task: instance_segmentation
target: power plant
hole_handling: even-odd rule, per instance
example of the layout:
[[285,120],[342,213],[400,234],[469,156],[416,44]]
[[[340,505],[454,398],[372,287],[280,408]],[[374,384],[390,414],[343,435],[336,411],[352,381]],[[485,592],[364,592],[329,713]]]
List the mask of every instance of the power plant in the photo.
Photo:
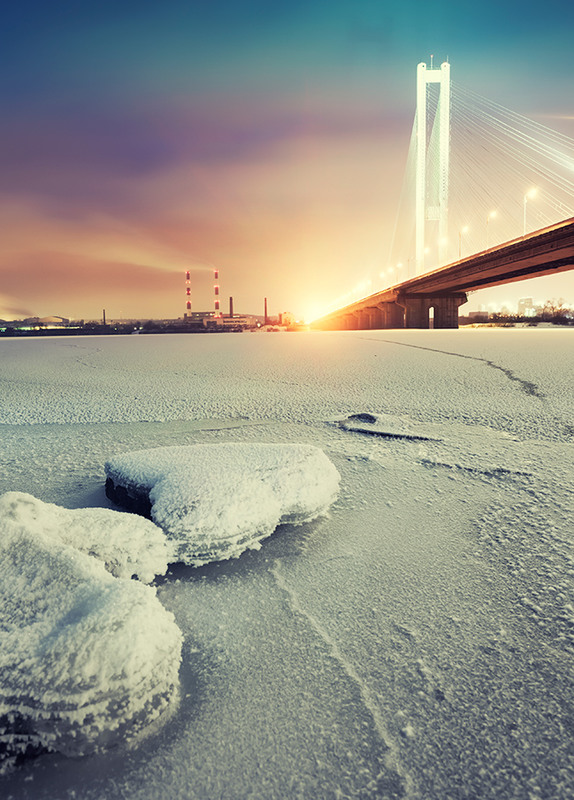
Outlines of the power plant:
[[261,327],[261,320],[255,316],[249,315],[235,315],[233,297],[229,297],[229,316],[222,314],[220,304],[219,269],[213,268],[213,311],[198,311],[192,312],[191,294],[192,296],[190,270],[185,270],[185,309],[183,320],[186,330],[194,330],[199,331],[207,329],[212,330],[240,330]]
[[229,296],[229,315],[221,313],[220,299],[219,268],[213,268],[213,311],[192,311],[191,270],[185,270],[185,311],[183,317],[183,322],[185,326],[185,330],[189,332],[193,331],[200,332],[204,330],[239,330],[260,328],[272,325],[278,325],[292,329],[295,323],[294,317],[286,312],[275,319],[271,319],[268,314],[268,299],[264,297],[264,313],[263,317],[256,315],[235,315],[234,310],[234,298]]

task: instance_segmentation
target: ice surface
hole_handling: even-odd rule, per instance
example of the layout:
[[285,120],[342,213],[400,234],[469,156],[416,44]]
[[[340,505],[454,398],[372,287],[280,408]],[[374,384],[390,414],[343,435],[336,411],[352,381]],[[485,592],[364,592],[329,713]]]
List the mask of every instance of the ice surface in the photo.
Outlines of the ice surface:
[[[53,753],[29,762],[0,782],[1,800],[206,800],[333,798],[433,800],[570,800],[574,795],[572,712],[574,705],[574,426],[572,421],[574,328],[541,330],[532,328],[446,331],[361,331],[274,335],[167,336],[0,340],[0,492],[17,489],[69,508],[110,505],[103,492],[105,459],[146,448],[191,445],[305,443],[321,448],[341,474],[340,492],[327,518],[282,531],[242,557],[195,568],[171,565],[156,594],[183,632],[180,703],[167,723],[129,749],[115,748],[74,760]],[[398,435],[362,435],[333,424],[364,412],[376,421],[356,420],[349,425]]]
[[174,545],[177,560],[195,566],[238,556],[247,549],[259,549],[260,541],[272,534],[278,525],[286,523],[300,525],[325,514],[337,495],[340,475],[321,449],[309,445],[287,444],[232,444],[225,444],[156,448],[123,454],[108,461],[105,466],[108,480],[135,496],[147,491],[151,504],[151,518],[163,529]]
[[[64,340],[44,339],[5,339],[0,342],[2,370],[0,424],[93,424],[227,419],[276,420],[305,423],[312,419],[339,419],[356,412],[400,414],[415,421],[438,423],[463,420],[521,435],[560,439],[563,426],[571,423],[571,374],[564,364],[571,345],[572,329],[539,330],[534,328],[448,331],[357,331],[349,335],[333,332],[292,337],[255,334],[200,337],[186,335],[131,337],[68,337]],[[551,402],[541,403],[531,391],[551,387]],[[506,370],[524,382],[512,380]]]
[[[172,616],[158,601],[155,590],[138,582],[110,574],[128,575],[137,570],[146,578],[165,567],[166,552],[152,523],[138,519],[129,523],[126,515],[106,509],[70,511],[45,504],[28,495],[13,492],[0,496],[0,600],[2,615],[0,622],[0,758],[4,757],[4,766],[25,754],[52,750],[71,755],[80,755],[133,738],[165,713],[177,699],[181,636]],[[114,536],[125,533],[127,545],[113,548]],[[137,556],[135,542],[138,529],[141,557]],[[149,545],[153,555],[142,554]],[[104,544],[106,534],[113,544]]]

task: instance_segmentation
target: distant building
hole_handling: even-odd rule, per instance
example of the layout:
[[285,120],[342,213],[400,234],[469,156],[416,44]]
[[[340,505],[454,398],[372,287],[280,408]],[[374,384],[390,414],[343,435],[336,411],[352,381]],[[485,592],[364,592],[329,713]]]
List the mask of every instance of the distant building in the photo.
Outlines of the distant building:
[[532,298],[523,298],[518,301],[518,316],[531,317],[535,316],[536,312],[534,306]]
[[215,316],[213,314],[204,316],[203,323],[206,328],[215,329],[240,329],[253,328],[257,326],[257,320],[255,317],[246,315],[222,316]]
[[215,315],[213,311],[193,311],[195,312],[189,311],[184,314],[184,322],[197,323],[203,323],[204,319],[211,318]]
[[39,323],[49,326],[63,326],[69,324],[69,319],[64,318],[60,316],[47,316],[39,319]]

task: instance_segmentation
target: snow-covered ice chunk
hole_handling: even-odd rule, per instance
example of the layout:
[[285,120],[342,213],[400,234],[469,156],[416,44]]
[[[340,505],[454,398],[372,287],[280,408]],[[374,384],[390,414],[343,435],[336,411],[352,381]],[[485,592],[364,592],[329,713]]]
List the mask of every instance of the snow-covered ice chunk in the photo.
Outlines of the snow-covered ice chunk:
[[175,544],[178,560],[195,566],[238,556],[247,549],[257,549],[261,540],[267,537],[282,523],[302,524],[324,514],[337,495],[340,476],[323,451],[311,445],[293,444],[230,444],[164,447],[128,453],[115,457],[106,463],[107,493],[115,502],[146,504],[151,517]]
[[[88,554],[62,540],[79,534],[80,526],[62,524],[62,538],[56,535],[54,519],[66,520],[65,511],[12,491],[0,498],[0,716],[0,759],[6,765],[23,755],[46,751],[58,751],[68,755],[81,755],[135,737],[170,708],[177,698],[182,636],[171,614],[162,607],[154,589],[136,581],[113,577],[100,558]],[[105,530],[111,528],[112,516],[128,516],[112,512],[99,518]],[[94,527],[98,516],[86,515],[82,519]]]
[[434,441],[430,437],[418,432],[413,432],[412,425],[407,426],[400,418],[387,414],[375,414],[368,412],[362,412],[350,416],[343,420],[339,420],[337,424],[344,430],[356,433],[367,434],[376,437],[392,439],[399,439],[429,441]]
[[8,492],[0,497],[0,520],[20,525],[33,530],[42,530],[43,534],[57,542],[71,546],[103,561],[107,570],[117,577],[135,577],[148,584],[157,575],[166,574],[168,562],[172,560],[170,546],[162,530],[148,520],[143,519],[139,516],[102,508],[66,509],[56,505],[43,502],[28,494],[16,492]]

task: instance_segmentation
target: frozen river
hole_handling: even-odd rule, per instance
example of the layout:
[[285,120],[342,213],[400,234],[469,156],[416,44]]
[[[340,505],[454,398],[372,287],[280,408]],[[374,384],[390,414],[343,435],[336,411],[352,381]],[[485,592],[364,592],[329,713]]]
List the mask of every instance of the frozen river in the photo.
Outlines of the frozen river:
[[[182,700],[170,719],[134,746],[78,759],[46,754],[0,780],[3,800],[157,800],[342,800],[346,798],[412,798],[418,800],[565,800],[574,796],[574,634],[573,467],[574,329],[533,329],[442,331],[371,331],[334,333],[181,335],[0,340],[0,492],[18,490],[69,508],[111,506],[104,493],[104,461],[117,454],[154,446],[228,442],[306,443],[321,447],[341,473],[341,491],[329,517],[301,527],[282,527],[260,547],[234,560],[196,568],[178,566],[158,582],[158,596],[183,631]],[[343,428],[337,422],[364,411],[378,416],[377,430],[393,436],[373,436]]]

